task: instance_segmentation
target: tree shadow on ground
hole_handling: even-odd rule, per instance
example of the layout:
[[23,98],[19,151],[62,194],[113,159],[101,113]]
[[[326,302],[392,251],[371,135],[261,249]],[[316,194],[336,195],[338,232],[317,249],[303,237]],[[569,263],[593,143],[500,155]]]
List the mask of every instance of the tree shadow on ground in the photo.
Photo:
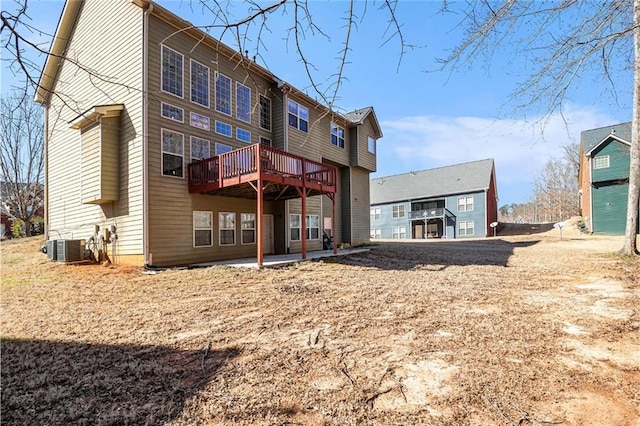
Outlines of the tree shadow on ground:
[[399,242],[376,242],[370,246],[370,252],[359,253],[348,256],[342,256],[331,258],[330,262],[358,266],[365,266],[388,270],[411,270],[419,268],[426,268],[432,270],[442,270],[449,266],[483,265],[502,266],[506,267],[509,259],[513,254],[515,248],[531,246],[537,244],[539,240],[516,242],[511,242],[499,239],[488,239],[484,240],[428,240]]
[[157,425],[164,424],[180,415],[187,399],[205,386],[228,360],[237,356],[240,352],[235,348],[226,348],[218,350],[182,351],[174,348],[151,346],[87,344],[83,343],[3,339],[1,343],[2,357],[2,390],[1,405],[3,425],[134,424]]

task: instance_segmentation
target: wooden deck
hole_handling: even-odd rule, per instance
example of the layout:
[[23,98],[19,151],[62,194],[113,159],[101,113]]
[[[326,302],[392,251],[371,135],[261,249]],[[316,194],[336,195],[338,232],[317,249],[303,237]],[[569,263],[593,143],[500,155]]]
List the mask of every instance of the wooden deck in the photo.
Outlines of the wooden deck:
[[262,180],[264,200],[283,200],[301,197],[300,192],[304,191],[307,196],[326,194],[334,194],[336,190],[336,168],[330,165],[320,163],[261,144],[256,144],[188,164],[189,192],[254,199],[258,196],[255,184],[258,180]]

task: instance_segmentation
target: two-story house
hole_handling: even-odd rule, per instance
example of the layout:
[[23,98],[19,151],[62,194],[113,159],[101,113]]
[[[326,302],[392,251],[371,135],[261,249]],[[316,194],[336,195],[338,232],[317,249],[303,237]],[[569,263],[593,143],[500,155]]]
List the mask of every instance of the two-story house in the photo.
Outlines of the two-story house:
[[391,176],[376,178],[371,180],[370,239],[409,239],[486,237],[492,235],[491,223],[497,221],[497,189],[495,169],[493,158],[477,161]]
[[580,146],[579,188],[580,193],[581,213],[589,229],[594,233],[611,234],[624,234],[626,225],[626,217],[628,201],[630,168],[631,122],[627,122],[589,130],[581,131]]
[[336,113],[276,76],[268,70],[150,0],[67,0],[39,84],[36,99],[46,110],[46,226],[48,239],[84,239],[110,257],[112,262],[152,266],[168,266],[256,256],[261,264],[264,254],[297,253],[323,249],[323,233],[334,237],[334,247],[343,242],[358,245],[368,241],[369,174],[376,169],[375,141],[383,135],[371,106],[346,114]]

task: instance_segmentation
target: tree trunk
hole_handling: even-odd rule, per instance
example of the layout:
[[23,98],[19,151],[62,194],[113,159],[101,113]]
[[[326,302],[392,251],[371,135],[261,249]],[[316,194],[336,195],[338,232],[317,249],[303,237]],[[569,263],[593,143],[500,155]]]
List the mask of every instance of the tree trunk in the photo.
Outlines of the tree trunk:
[[634,65],[634,90],[631,145],[630,150],[630,161],[629,194],[627,208],[627,217],[624,243],[622,253],[626,255],[632,255],[638,253],[637,246],[637,240],[638,220],[640,205],[640,0],[634,0],[634,50],[635,54]]

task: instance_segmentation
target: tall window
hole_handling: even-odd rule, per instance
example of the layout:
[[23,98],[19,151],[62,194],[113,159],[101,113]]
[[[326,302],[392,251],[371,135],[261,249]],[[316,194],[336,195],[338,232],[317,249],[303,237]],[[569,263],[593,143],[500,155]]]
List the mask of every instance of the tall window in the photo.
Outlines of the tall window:
[[162,129],[162,174],[168,176],[183,177],[184,136],[180,133],[165,129]]
[[211,157],[210,152],[210,141],[199,137],[191,136],[191,162],[204,159]]
[[236,117],[240,120],[250,123],[251,121],[251,112],[250,108],[251,102],[251,93],[250,88],[236,81]]
[[220,245],[235,245],[235,213],[223,212],[219,212],[219,235]]
[[332,122],[331,125],[331,143],[336,146],[340,148],[344,148],[345,144],[344,133],[344,129],[341,127]]
[[610,157],[611,156],[608,155],[604,156],[597,156],[593,158],[593,169],[597,169],[608,168],[610,167]]
[[392,230],[392,238],[395,239],[405,239],[406,237],[406,227],[402,226],[400,227],[393,227]]
[[290,241],[297,241],[301,240],[301,214],[290,214],[289,226],[290,228]]
[[319,231],[320,227],[319,220],[319,216],[315,215],[306,215],[306,240],[315,240],[319,239]]
[[212,212],[208,211],[193,211],[193,243],[194,247],[212,246],[213,244],[212,238],[213,228]]
[[474,201],[473,197],[459,197],[457,201],[458,202],[457,211],[460,212],[469,211],[473,211],[474,209]]
[[370,210],[371,220],[379,220],[381,217],[381,208],[377,207],[375,208],[371,208]]
[[398,205],[393,205],[392,208],[392,217],[395,218],[401,218],[405,217],[405,207],[402,203]]
[[253,213],[241,213],[241,226],[242,230],[241,241],[242,244],[254,244],[256,241],[256,215]]
[[461,236],[473,236],[474,234],[474,221],[461,221],[459,222],[458,223],[458,235]]
[[272,123],[271,112],[271,99],[260,94],[259,100],[260,110],[259,114],[260,118],[259,124],[261,128],[270,131]]
[[216,97],[215,101],[216,103],[216,111],[217,111],[230,116],[231,114],[231,79],[220,73],[216,73],[215,91]]
[[183,55],[163,45],[162,48],[162,70],[161,83],[162,91],[169,93],[182,98],[183,96]]
[[380,239],[381,237],[381,229],[377,228],[372,228],[370,231],[370,238],[373,239]]
[[191,101],[209,108],[209,68],[206,66],[192,59],[191,62]]
[[161,105],[161,113],[163,117],[180,122],[184,122],[184,109],[162,102]]
[[308,127],[309,113],[308,109],[293,101],[289,99],[288,104],[288,119],[289,125],[298,129],[304,132],[308,132]]
[[369,136],[368,139],[368,151],[371,153],[375,154],[376,142],[376,140],[372,137]]

